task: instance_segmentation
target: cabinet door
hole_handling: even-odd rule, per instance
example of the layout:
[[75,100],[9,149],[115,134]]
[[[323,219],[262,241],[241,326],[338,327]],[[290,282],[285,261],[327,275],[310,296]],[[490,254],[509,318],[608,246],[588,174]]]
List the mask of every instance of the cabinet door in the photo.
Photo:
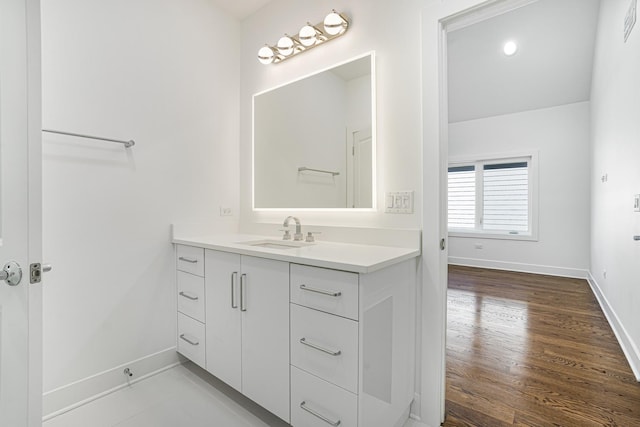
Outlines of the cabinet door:
[[205,289],[206,311],[206,370],[237,390],[241,392],[241,320],[239,286],[240,288],[240,255],[210,250],[206,250],[205,259]]
[[289,267],[288,263],[260,258],[242,256],[243,287],[242,294],[242,393],[284,420],[289,421],[289,383]]

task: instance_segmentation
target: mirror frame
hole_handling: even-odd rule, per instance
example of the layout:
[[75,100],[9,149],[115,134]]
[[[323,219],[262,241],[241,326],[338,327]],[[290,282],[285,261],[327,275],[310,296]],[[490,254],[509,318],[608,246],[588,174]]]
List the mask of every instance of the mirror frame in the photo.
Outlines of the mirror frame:
[[[378,210],[377,205],[377,116],[376,89],[376,60],[375,51],[369,51],[334,64],[313,72],[262,91],[255,93],[252,97],[252,117],[251,124],[252,128],[251,163],[251,201],[252,211],[257,212],[281,212],[285,211],[320,212],[374,212]],[[255,129],[255,103],[256,97],[325,72],[365,57],[369,57],[371,64],[371,119],[372,141],[372,206],[369,208],[307,208],[286,207],[268,208],[259,208],[255,206],[255,144],[256,140]]]

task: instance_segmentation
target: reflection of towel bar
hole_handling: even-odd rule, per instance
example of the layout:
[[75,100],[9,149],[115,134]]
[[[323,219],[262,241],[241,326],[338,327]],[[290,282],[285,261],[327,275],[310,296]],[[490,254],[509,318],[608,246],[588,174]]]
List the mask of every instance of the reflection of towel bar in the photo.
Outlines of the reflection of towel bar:
[[309,168],[304,166],[298,168],[298,172],[309,171],[317,172],[322,173],[331,174],[332,176],[336,176],[340,174],[341,173],[334,171],[330,171],[317,169]]

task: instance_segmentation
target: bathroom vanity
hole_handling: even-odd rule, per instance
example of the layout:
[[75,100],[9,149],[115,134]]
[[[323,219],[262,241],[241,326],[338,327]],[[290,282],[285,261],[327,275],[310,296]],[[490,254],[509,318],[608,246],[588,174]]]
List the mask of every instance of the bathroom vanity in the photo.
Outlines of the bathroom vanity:
[[416,274],[418,249],[322,242],[310,244],[237,234],[211,237],[175,238],[178,323],[177,349],[180,353],[279,417],[296,427],[331,426],[389,427],[404,424],[414,395]]

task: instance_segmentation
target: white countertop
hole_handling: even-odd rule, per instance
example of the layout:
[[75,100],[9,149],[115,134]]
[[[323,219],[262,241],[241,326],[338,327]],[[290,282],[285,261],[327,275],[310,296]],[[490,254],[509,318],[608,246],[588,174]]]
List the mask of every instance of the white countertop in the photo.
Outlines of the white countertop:
[[409,248],[329,242],[317,240],[312,244],[298,248],[275,249],[249,245],[242,242],[254,242],[262,240],[278,241],[278,237],[241,234],[227,234],[223,235],[198,236],[190,237],[174,237],[172,243],[186,245],[240,254],[314,266],[361,273],[369,273],[400,262],[419,256],[421,250],[414,248]]

